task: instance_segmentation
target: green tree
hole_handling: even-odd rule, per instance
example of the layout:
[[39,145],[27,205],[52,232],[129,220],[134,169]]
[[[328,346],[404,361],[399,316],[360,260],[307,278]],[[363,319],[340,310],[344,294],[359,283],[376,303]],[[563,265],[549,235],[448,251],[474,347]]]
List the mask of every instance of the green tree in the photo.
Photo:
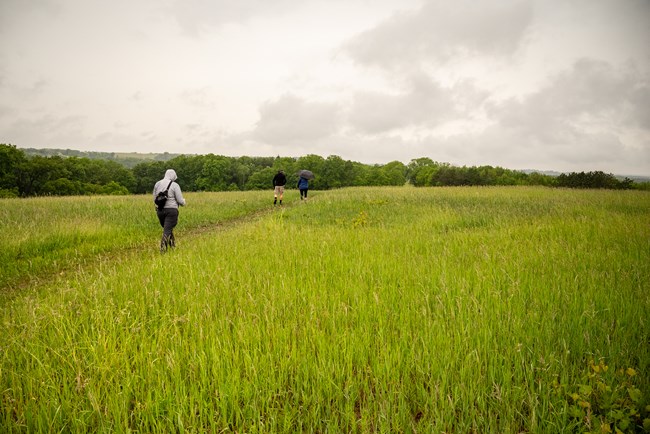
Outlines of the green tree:
[[0,144],[0,197],[15,197],[19,195],[19,190],[20,168],[23,166],[27,159],[23,151],[18,149],[14,145]]
[[135,193],[138,194],[151,193],[156,182],[164,177],[165,172],[167,168],[172,168],[169,162],[161,161],[155,161],[153,162],[146,162],[136,165],[132,170],[136,180]]
[[47,195],[62,196],[79,195],[84,193],[84,188],[80,181],[73,181],[67,178],[58,178],[58,179],[45,182],[41,193]]
[[330,155],[325,159],[319,172],[319,184],[320,188],[324,189],[339,188],[350,184],[346,171],[345,161],[341,157],[334,155]]
[[60,178],[69,178],[69,174],[65,168],[61,157],[53,157],[47,158],[45,157],[35,156],[19,164],[19,174],[18,187],[21,196],[32,196],[44,194],[43,188],[48,181]]
[[412,159],[407,166],[407,170],[406,175],[408,181],[412,184],[416,186],[422,186],[426,185],[426,180],[430,178],[431,173],[428,173],[428,176],[420,175],[421,172],[426,169],[427,172],[431,172],[431,168],[438,165],[431,159],[426,157],[421,157],[423,158]]
[[407,167],[402,163],[398,161],[392,161],[381,167],[381,171],[385,180],[385,185],[398,186],[404,185],[406,183],[406,179]]
[[[256,190],[273,189],[273,178],[277,172],[277,169],[270,167],[266,167],[251,174],[247,181],[246,186],[246,190]],[[288,182],[287,188],[291,186]]]
[[[190,156],[182,155],[172,159],[167,162],[167,168],[173,168],[176,172],[178,177],[179,183],[182,183],[182,187],[184,191],[194,191],[198,190],[196,183],[199,178],[201,177],[205,162],[207,161],[207,157],[202,155],[194,155]],[[158,179],[161,179],[165,171],[164,169]]]
[[233,183],[232,176],[232,161],[227,157],[210,154],[205,159],[200,177],[196,181],[196,186],[198,190],[205,191],[224,191],[228,190],[228,186]]
[[99,194],[112,195],[128,195],[129,193],[128,189],[115,181],[112,181],[100,187]]

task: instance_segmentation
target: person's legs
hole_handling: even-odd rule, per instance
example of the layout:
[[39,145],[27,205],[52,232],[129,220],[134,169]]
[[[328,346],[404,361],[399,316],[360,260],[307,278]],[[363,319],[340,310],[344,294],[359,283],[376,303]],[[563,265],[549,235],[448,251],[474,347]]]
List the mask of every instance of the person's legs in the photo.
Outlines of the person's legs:
[[274,205],[278,204],[277,203],[278,197],[280,194],[280,188],[279,186],[275,186],[274,189]]
[[169,247],[175,247],[175,240],[173,234],[173,228],[177,225],[179,212],[178,213],[178,209],[172,208],[165,208],[163,211],[164,216],[163,231],[160,248],[161,252],[165,252]]
[[159,209],[161,210],[157,210],[157,215],[160,225],[164,228],[165,215],[164,210],[164,209]]

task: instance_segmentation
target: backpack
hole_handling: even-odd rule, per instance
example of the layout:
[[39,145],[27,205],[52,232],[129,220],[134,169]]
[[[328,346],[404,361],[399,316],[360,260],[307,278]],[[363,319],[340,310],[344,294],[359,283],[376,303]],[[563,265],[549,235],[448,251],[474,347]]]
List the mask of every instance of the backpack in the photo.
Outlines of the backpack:
[[166,190],[159,192],[154,200],[154,202],[158,210],[162,210],[164,207],[168,198],[168,191],[173,181],[170,181]]

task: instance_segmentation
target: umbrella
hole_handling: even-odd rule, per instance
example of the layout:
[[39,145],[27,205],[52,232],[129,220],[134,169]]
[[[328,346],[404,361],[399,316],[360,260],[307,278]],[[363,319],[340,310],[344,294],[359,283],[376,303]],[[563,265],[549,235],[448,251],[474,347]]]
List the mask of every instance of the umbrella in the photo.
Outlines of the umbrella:
[[313,173],[309,170],[308,170],[302,169],[304,170],[300,170],[298,174],[299,176],[308,179],[314,179],[315,177]]

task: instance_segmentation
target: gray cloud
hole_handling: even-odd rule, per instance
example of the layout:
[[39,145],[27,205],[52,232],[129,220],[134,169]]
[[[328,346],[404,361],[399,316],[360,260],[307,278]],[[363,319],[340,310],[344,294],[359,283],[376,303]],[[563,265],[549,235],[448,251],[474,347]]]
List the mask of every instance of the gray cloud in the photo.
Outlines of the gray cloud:
[[212,94],[211,88],[207,86],[194,89],[187,89],[180,93],[180,97],[182,101],[191,106],[200,109],[214,109],[216,106],[215,102],[215,98]]
[[35,13],[54,16],[61,12],[61,4],[56,0],[33,0],[29,1],[15,0],[2,0],[0,3],[0,35],[15,22],[19,18],[21,19],[30,14]]
[[443,88],[424,74],[416,74],[408,79],[408,87],[404,92],[397,94],[391,94],[375,92],[360,92],[355,95],[349,116],[349,122],[354,129],[362,133],[375,134],[405,127],[426,125],[433,127],[449,119],[458,113],[450,90]]
[[507,55],[513,53],[520,45],[532,20],[532,4],[528,1],[510,0],[502,2],[479,3],[468,0],[461,0],[452,2],[440,0],[426,2],[419,11],[398,13],[391,19],[359,35],[348,42],[345,48],[354,60],[365,65],[389,68],[425,61],[444,62],[455,56],[470,55]]
[[372,163],[426,156],[456,164],[489,164],[525,168],[648,172],[650,165],[650,67],[647,43],[650,33],[650,2],[646,0],[456,0],[303,0],[187,0],[92,2],[73,0],[0,0],[0,142],[9,141],[19,146],[95,149],[166,150],[170,152],[215,152],[229,155],[330,154]]
[[300,141],[317,140],[336,134],[340,124],[340,108],[337,104],[322,102],[311,102],[290,94],[285,94],[276,100],[264,103],[260,109],[260,119],[250,136],[256,140],[280,146],[287,144],[293,144]]
[[[478,137],[481,141],[468,140],[467,146],[473,153],[487,159],[496,156],[520,168],[526,165],[531,168],[536,160],[537,168],[554,168],[558,170],[573,170],[577,167],[587,166],[592,170],[607,170],[612,167],[634,167],[639,174],[650,160],[650,133],[648,129],[648,108],[650,104],[650,95],[647,75],[630,66],[617,68],[606,62],[590,59],[582,59],[575,62],[572,68],[550,79],[546,86],[521,98],[486,104],[487,115],[495,122]],[[631,130],[638,132],[638,137],[646,137],[631,142],[626,134]]]
[[238,23],[245,22],[256,16],[264,16],[286,12],[294,4],[296,0],[276,0],[272,1],[258,0],[239,0],[235,1],[223,0],[176,0],[171,7],[171,12],[185,33],[192,36],[197,36],[207,29],[230,23]]
[[511,99],[491,107],[489,111],[502,127],[521,131],[525,135],[549,143],[565,141],[568,136],[579,136],[583,131],[604,126],[623,127],[627,126],[648,128],[649,122],[650,91],[648,77],[633,68],[616,69],[608,63],[591,59],[581,59],[576,62],[570,71],[560,74],[545,87],[521,100]]
[[0,124],[0,128],[3,132],[3,141],[7,143],[19,144],[26,147],[30,146],[39,147],[45,142],[54,146],[62,147],[85,146],[85,141],[83,131],[86,121],[85,117],[79,116],[55,116],[47,114],[38,117],[30,118],[21,118],[12,121],[8,120],[4,125]]

